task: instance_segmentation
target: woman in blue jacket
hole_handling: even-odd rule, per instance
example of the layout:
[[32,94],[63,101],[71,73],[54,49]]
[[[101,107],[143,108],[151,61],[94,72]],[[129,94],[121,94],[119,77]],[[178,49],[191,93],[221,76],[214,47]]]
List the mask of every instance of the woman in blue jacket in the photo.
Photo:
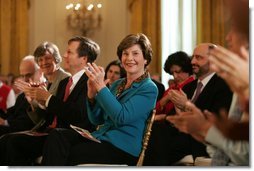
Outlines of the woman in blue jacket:
[[91,133],[95,138],[101,141],[100,143],[84,138],[74,131],[70,130],[58,130],[51,132],[44,147],[42,164],[47,165],[73,165],[89,163],[118,164],[136,165],[138,157],[141,151],[143,135],[145,130],[146,121],[150,113],[155,106],[158,91],[156,86],[150,78],[149,74],[145,69],[151,61],[152,55],[152,50],[150,42],[144,34],[131,34],[124,38],[117,48],[117,54],[128,76],[117,81],[109,89],[104,81],[104,77],[105,73],[103,68],[93,63],[87,65],[86,73],[89,78],[88,83],[88,95],[87,107],[89,119],[95,126],[98,126],[98,130]]

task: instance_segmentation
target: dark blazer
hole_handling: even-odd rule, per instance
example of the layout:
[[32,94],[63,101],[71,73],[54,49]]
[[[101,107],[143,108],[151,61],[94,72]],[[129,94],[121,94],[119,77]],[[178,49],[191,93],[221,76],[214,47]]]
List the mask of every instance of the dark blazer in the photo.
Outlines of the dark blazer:
[[[232,92],[226,82],[217,75],[215,74],[209,81],[200,94],[195,103],[196,106],[202,110],[206,109],[212,112],[217,113],[218,113],[219,110],[223,108],[227,110],[228,111],[229,110],[232,98]],[[182,89],[187,95],[188,99],[191,99],[195,91],[197,84],[197,79],[192,82],[184,86]]]
[[[215,74],[209,81],[200,94],[195,103],[195,104],[199,109],[204,110],[206,109],[214,113],[214,114],[218,114],[219,110],[223,108],[227,110],[228,111],[230,107],[231,102],[233,93],[223,79],[222,79],[217,75]],[[194,158],[198,156],[202,156],[206,155],[206,146],[203,144],[197,141],[189,135],[186,135],[190,137],[191,147],[192,154]],[[197,81],[199,80],[194,80],[194,81],[188,84],[183,87],[183,91],[187,94],[188,99],[191,99],[194,93],[197,86]]]
[[30,129],[34,126],[33,122],[32,122],[27,113],[27,109],[30,105],[25,97],[25,96],[24,92],[17,97],[15,105],[7,110],[7,116],[9,116],[5,119],[8,121],[9,126],[0,126],[0,135],[10,132],[21,131],[25,130]]
[[58,120],[57,125],[57,127],[62,128],[69,128],[70,123],[71,124],[90,130],[93,128],[92,125],[89,120],[87,114],[86,104],[87,96],[87,82],[88,78],[85,73],[84,73],[79,80],[66,101],[64,103],[63,101],[65,92],[65,88],[68,82],[68,78],[63,79],[59,84],[58,90],[56,96],[51,97],[46,111],[49,115],[48,120],[48,124],[51,124],[55,115],[57,115]]

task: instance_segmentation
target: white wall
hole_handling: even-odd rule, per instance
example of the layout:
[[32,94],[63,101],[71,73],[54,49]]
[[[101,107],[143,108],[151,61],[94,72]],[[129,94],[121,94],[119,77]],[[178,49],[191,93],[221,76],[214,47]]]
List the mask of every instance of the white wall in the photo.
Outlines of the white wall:
[[[71,37],[75,35],[72,31],[68,30],[66,24],[66,19],[68,11],[64,7],[71,2],[75,2],[78,0],[30,0],[29,19],[29,53],[32,54],[35,49],[41,42],[46,41],[50,41],[56,44],[59,48],[61,53],[63,54],[66,48],[67,42]],[[105,66],[112,60],[117,59],[116,53],[116,49],[120,41],[128,34],[127,7],[127,0],[96,0],[97,2],[101,2],[103,6],[101,10],[102,18],[102,28],[96,32],[91,38],[99,44],[101,48],[101,54],[96,62],[100,65]]]

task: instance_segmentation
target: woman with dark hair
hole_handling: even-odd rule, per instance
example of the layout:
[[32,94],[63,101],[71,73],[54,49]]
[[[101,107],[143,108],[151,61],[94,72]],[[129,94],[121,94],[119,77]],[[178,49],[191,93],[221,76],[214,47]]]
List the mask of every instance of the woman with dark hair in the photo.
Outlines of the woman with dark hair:
[[[156,110],[155,121],[152,127],[152,132],[146,152],[144,163],[145,166],[149,166],[160,165],[163,163],[163,165],[168,165],[172,164],[172,159],[166,155],[161,152],[167,150],[172,147],[173,147],[174,143],[179,143],[174,141],[174,137],[178,134],[178,130],[173,127],[165,120],[168,115],[172,115],[176,113],[173,102],[171,100],[171,94],[172,90],[179,90],[187,84],[193,81],[195,79],[192,75],[192,68],[191,59],[184,51],[179,51],[170,55],[169,55],[165,62],[164,67],[164,71],[173,76],[174,77],[174,81],[170,86],[164,93],[163,97],[156,104]],[[179,151],[179,154],[182,155],[182,151]],[[175,157],[177,158],[180,156],[176,155]],[[183,139],[186,143],[188,142],[184,139]]]
[[169,88],[165,91],[163,96],[160,101],[157,102],[156,106],[156,110],[157,114],[155,118],[155,120],[161,120],[165,119],[166,115],[170,114],[171,112],[175,110],[171,110],[174,109],[174,105],[170,100],[170,92],[173,88],[178,90],[180,89],[187,84],[194,80],[194,78],[192,75],[192,69],[191,60],[190,58],[185,52],[179,51],[168,56],[167,60],[165,62],[164,67],[164,71],[171,75],[173,75],[174,79],[174,83],[171,84]]
[[117,80],[121,78],[122,78],[126,77],[126,73],[124,69],[121,65],[121,62],[118,60],[113,60],[115,61],[111,61],[107,66],[105,70],[105,80],[108,79],[109,79],[108,86],[111,86],[112,83]]

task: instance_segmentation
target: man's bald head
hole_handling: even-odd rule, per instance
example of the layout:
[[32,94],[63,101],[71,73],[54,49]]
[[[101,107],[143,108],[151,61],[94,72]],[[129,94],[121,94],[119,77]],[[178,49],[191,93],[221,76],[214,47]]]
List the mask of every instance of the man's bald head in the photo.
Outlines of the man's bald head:
[[211,73],[210,67],[209,56],[210,47],[216,46],[214,44],[210,43],[203,43],[198,45],[197,45],[195,49],[194,50],[192,57],[192,62],[191,60],[193,72],[197,77],[198,78],[202,80],[205,76]]
[[39,68],[39,67],[36,63],[35,58],[34,60],[34,56],[29,55],[29,56],[24,57],[21,62],[20,65],[19,69],[20,71],[20,76],[25,80],[23,81],[29,82],[29,79],[33,79],[34,74],[36,73]]

